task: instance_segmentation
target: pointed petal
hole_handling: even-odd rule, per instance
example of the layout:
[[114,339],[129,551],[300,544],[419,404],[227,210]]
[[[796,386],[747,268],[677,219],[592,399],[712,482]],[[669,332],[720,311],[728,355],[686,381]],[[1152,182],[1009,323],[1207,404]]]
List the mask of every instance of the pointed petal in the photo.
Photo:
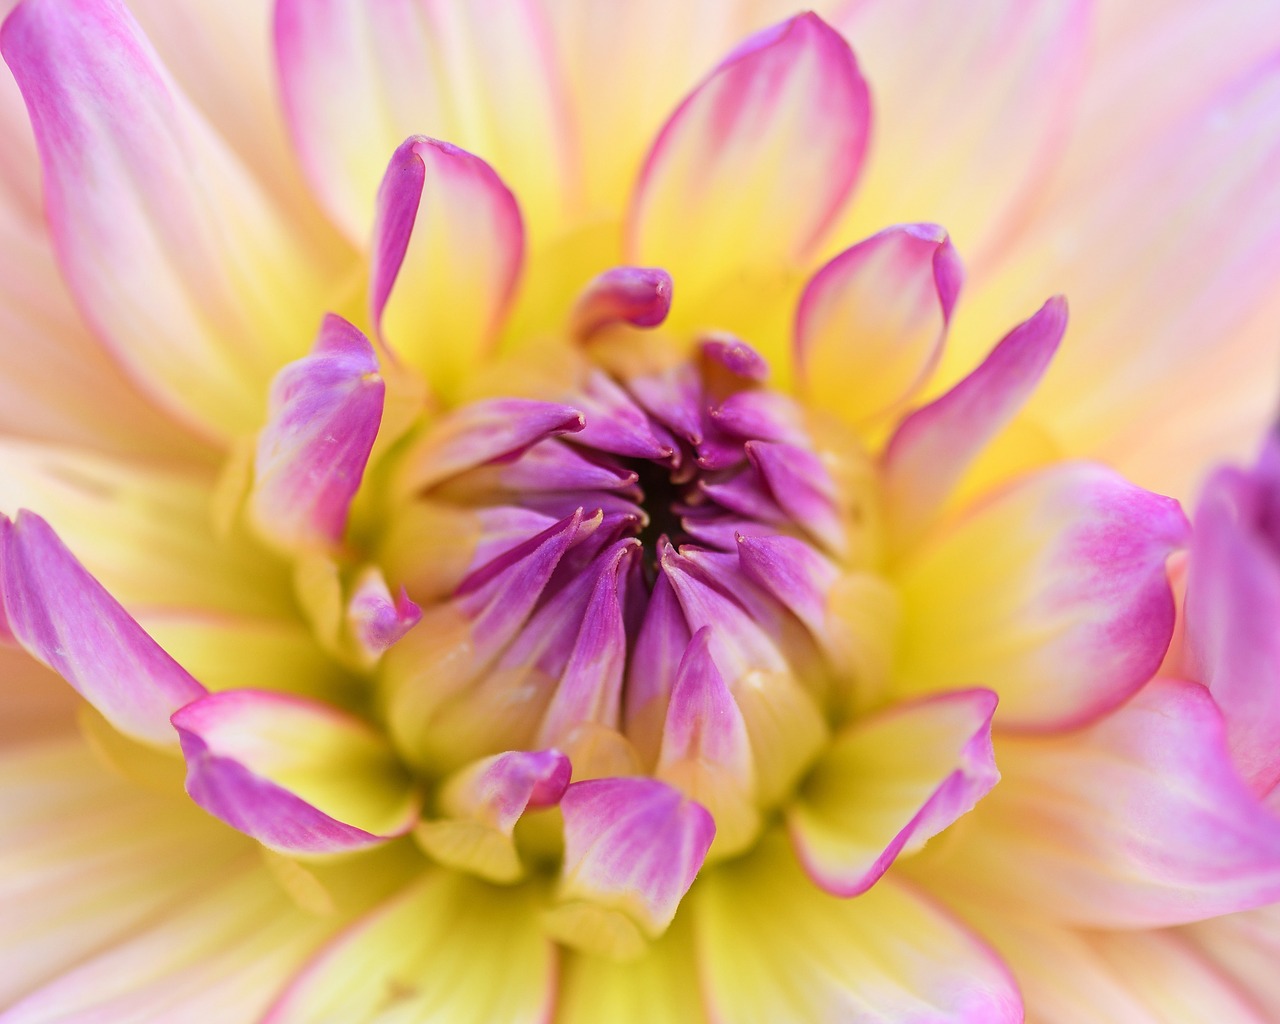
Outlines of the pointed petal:
[[26,97],[40,149],[49,219],[60,263],[84,314],[142,386],[174,415],[219,438],[256,427],[266,384],[275,368],[306,346],[300,331],[318,304],[322,272],[245,171],[169,79],[135,23],[116,0],[39,0],[21,5],[6,22],[0,45]]
[[966,891],[999,895],[999,899],[1069,923],[1087,927],[1145,928],[1180,923],[1258,906],[1280,899],[1280,821],[1252,794],[1231,763],[1221,715],[1203,686],[1178,680],[1154,680],[1121,709],[1082,732],[1055,737],[1005,737],[997,745],[1003,780],[969,817],[964,841],[949,854],[964,871]]
[[783,842],[772,840],[747,857],[718,868],[701,882],[695,900],[699,960],[710,1017],[747,1024],[811,1020],[919,1021],[962,1024],[1016,1024],[1024,1019],[1016,985],[998,958],[976,938],[914,892],[889,877],[856,900],[842,900],[820,891],[801,871]]
[[357,0],[279,0],[275,6],[275,47],[284,105],[294,143],[310,182],[333,219],[356,245],[363,243],[373,218],[372,201],[387,155],[415,131],[451,141],[491,162],[543,222],[533,225],[539,233],[554,229],[575,179],[563,93],[541,5],[528,0],[511,3],[490,0],[462,5],[401,0],[370,6]]
[[1280,499],[1280,440],[1269,438],[1262,459],[1251,473],[1225,467],[1211,478],[1196,512],[1188,569],[1185,615],[1187,663],[1194,678],[1208,686],[1226,721],[1232,752],[1238,767],[1259,793],[1269,792],[1280,780],[1280,750],[1275,739],[1280,735],[1280,638],[1280,542],[1274,518]]
[[524,227],[514,195],[485,161],[451,144],[415,134],[396,149],[378,191],[371,272],[371,318],[392,351],[422,372],[437,391],[450,396],[460,381],[491,348],[514,293],[524,254]]
[[1019,410],[1035,388],[1057,350],[1066,327],[1066,302],[1060,298],[1050,299],[1035,315],[1005,336],[977,369],[939,398],[908,416],[896,429],[883,455],[886,522],[892,532],[892,543],[898,550],[912,542],[936,520],[947,500],[983,448]]
[[566,790],[560,805],[564,818],[565,851],[557,907],[547,915],[547,927],[561,941],[576,947],[618,956],[634,956],[643,951],[645,939],[655,939],[668,928],[681,901],[701,867],[716,830],[708,811],[664,783],[644,778],[614,778],[575,783]]
[[358,849],[407,832],[417,817],[419,799],[412,782],[378,733],[360,720],[321,703],[269,691],[233,690],[212,694],[188,705],[172,716],[188,766],[186,789],[195,801],[212,814],[279,852],[316,854]]
[[458,772],[444,783],[438,801],[442,816],[416,825],[413,836],[428,854],[447,866],[477,874],[493,882],[515,882],[524,872],[512,835],[516,823],[525,812],[557,805],[568,785],[573,770],[568,758],[556,749],[533,751],[512,751],[483,759]]
[[1022,479],[933,535],[897,573],[905,605],[897,686],[910,693],[934,692],[980,680],[1000,695],[1000,726],[1049,731],[1082,725],[1120,704],[1152,675],[1161,662],[1174,626],[1174,607],[1164,567],[1168,555],[1185,541],[1186,521],[1176,502],[1139,490],[1104,468],[1082,463],[1062,465]]
[[960,261],[945,231],[935,224],[907,224],[888,228],[844,251],[819,270],[807,285],[797,306],[794,342],[798,381],[810,402],[856,425],[900,406],[924,384],[939,358],[963,277]]
[[350,503],[359,488],[382,417],[385,388],[372,346],[357,328],[332,313],[325,318],[311,354],[281,370],[273,382],[267,424],[259,436],[254,468],[255,478],[249,505],[256,529],[266,539],[286,551],[337,544],[343,537]]
[[325,1019],[354,1021],[372,1019],[387,1009],[389,997],[395,1000],[395,1013],[411,1020],[489,1020],[523,1024],[541,1024],[549,1018],[554,991],[555,948],[542,934],[536,915],[537,892],[530,887],[494,887],[454,872],[435,870],[358,921],[321,950],[287,988],[263,1020],[264,1024],[308,1024]]
[[422,610],[402,588],[394,599],[381,572],[376,566],[370,566],[362,574],[353,590],[347,606],[347,626],[364,661],[375,661],[383,652],[402,638],[421,620]]
[[845,897],[859,895],[876,883],[896,858],[912,853],[971,809],[998,781],[989,731],[997,700],[991,691],[969,689],[901,705],[861,721],[839,734],[785,814],[792,843],[810,876],[829,893]]
[[27,651],[60,674],[122,732],[153,744],[172,744],[176,738],[168,718],[174,711],[205,693],[204,688],[155,643],[102,586],[80,564],[43,519],[24,510],[13,523],[0,515],[0,587],[8,628]]
[[776,274],[807,258],[823,235],[833,215],[842,208],[860,172],[870,120],[868,91],[846,42],[815,14],[804,14],[758,33],[736,49],[677,109],[658,136],[645,161],[628,216],[627,254],[631,260],[667,268],[684,295],[696,300],[730,274]]
[[681,660],[692,635],[666,572],[658,573],[645,612],[645,616],[632,649],[624,693],[626,733],[638,750],[646,767],[657,762],[670,696]]

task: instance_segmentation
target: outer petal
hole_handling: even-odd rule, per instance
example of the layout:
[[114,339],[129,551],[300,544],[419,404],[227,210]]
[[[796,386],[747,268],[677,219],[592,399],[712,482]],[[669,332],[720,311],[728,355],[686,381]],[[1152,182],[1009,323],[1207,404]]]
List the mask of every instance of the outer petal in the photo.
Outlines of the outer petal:
[[372,219],[372,200],[387,157],[407,136],[419,132],[455,142],[492,163],[544,223],[534,224],[538,232],[555,228],[574,175],[563,97],[542,12],[532,0],[483,0],[465,5],[431,0],[396,0],[371,6],[358,0],[276,0],[275,41],[283,97],[293,139],[311,183],[334,220],[357,245],[363,243]]
[[[256,1020],[334,922],[308,915],[291,905],[277,883],[260,865],[202,878],[185,901],[120,936],[117,941],[6,1011],[5,1024],[43,1024],[54,1021],[82,1024],[104,1020]],[[138,826],[143,833],[155,825],[154,820]]]
[[388,998],[395,999],[395,1014],[406,1020],[504,1021],[513,1024],[538,1024],[548,1019],[554,992],[555,950],[537,925],[535,893],[531,888],[497,888],[453,872],[433,871],[355,924],[320,952],[280,997],[263,1024],[309,1024],[327,1019],[349,1021],[372,1019],[388,1009]]
[[321,703],[268,691],[230,690],[208,696],[183,708],[172,717],[188,764],[187,789],[194,800],[212,814],[276,850],[295,853],[329,853],[375,845],[386,837],[406,833],[416,819],[419,802],[414,786],[380,736],[362,721]]
[[547,924],[554,936],[576,947],[620,957],[635,956],[643,951],[645,938],[655,939],[669,927],[678,906],[699,871],[715,833],[715,825],[708,811],[662,782],[643,778],[614,778],[575,783],[565,792],[560,805],[564,817],[565,847],[558,906],[547,915]]
[[1066,464],[1021,480],[932,536],[898,573],[904,604],[898,685],[907,692],[929,692],[980,680],[1001,695],[1000,725],[1041,731],[1078,726],[1117,706],[1156,672],[1174,629],[1174,607],[1165,572],[1166,558],[1185,538],[1186,522],[1176,502],[1133,487],[1108,470],[1086,464]]
[[179,792],[164,796],[126,781],[110,771],[77,739],[6,752],[0,760],[0,829],[6,838],[0,850],[0,895],[6,911],[0,917],[0,949],[5,967],[0,972],[0,1005],[10,1007],[19,997],[50,982],[82,960],[122,940],[149,919],[181,905],[201,885],[225,871],[247,852],[248,842],[207,818]]
[[[974,318],[1032,301],[1054,290],[1071,296],[1074,337],[1030,407],[1073,452],[1099,454],[1145,485],[1186,490],[1204,470],[1201,452],[1243,437],[1250,445],[1274,413],[1274,383],[1280,365],[1275,338],[1274,282],[1280,270],[1280,198],[1273,186],[1280,145],[1280,56],[1274,55],[1179,118],[1155,140],[1135,130],[1135,144],[1078,180],[1029,225],[1018,244],[1005,247],[1003,262]],[[972,360],[974,349],[960,346],[956,355]],[[1151,431],[1151,423],[1168,421],[1170,430]]]
[[864,185],[839,237],[856,238],[892,219],[921,218],[945,223],[966,256],[980,257],[997,241],[1049,171],[1071,116],[1087,54],[1092,4],[1086,0],[1055,0],[1029,5],[1013,0],[985,0],[959,5],[933,0],[872,0],[843,4],[834,24],[857,46],[875,91],[878,134]]
[[357,328],[333,314],[326,316],[311,354],[281,370],[273,382],[267,423],[258,440],[254,483],[249,505],[256,529],[263,537],[287,551],[338,544],[344,534],[349,507],[361,483],[382,416],[385,388],[372,346]]
[[792,843],[811,877],[828,892],[841,896],[857,896],[874,885],[897,857],[917,851],[924,843],[970,810],[999,780],[989,735],[997,698],[988,690],[970,690],[934,697],[863,720],[838,736],[785,813]]
[[910,224],[889,228],[847,249],[824,266],[807,285],[796,310],[795,355],[800,386],[812,403],[856,424],[900,405],[927,380],[939,357],[963,276],[960,261],[943,228],[932,224]]
[[1272,438],[1253,474],[1226,468],[1213,475],[1197,510],[1187,578],[1185,642],[1188,667],[1193,677],[1208,686],[1225,717],[1232,749],[1237,765],[1260,794],[1272,790],[1280,779],[1280,633],[1280,543],[1274,516],[1280,509],[1280,441]]
[[804,876],[782,843],[773,841],[746,858],[721,867],[702,882],[696,895],[697,931],[706,995],[713,1019],[748,1024],[809,1020],[859,1020],[930,1024],[955,1021],[976,1024],[1014,1024],[1023,1018],[1016,986],[998,959],[979,941],[909,889],[888,878],[856,900],[843,901],[820,891]]
[[46,522],[33,513],[21,512],[14,523],[0,515],[0,592],[8,627],[23,647],[66,679],[124,733],[151,743],[170,744],[176,739],[168,720],[174,711],[205,693],[204,687],[162,650],[69,552]]
[[947,881],[982,899],[999,899],[1069,923],[1097,927],[1148,927],[1185,922],[1262,905],[1280,899],[1280,821],[1252,794],[1231,763],[1221,716],[1204,687],[1179,680],[1155,680],[1120,710],[1083,732],[1055,738],[1010,737],[997,743],[1003,781],[966,821],[965,841],[939,851],[936,865],[924,854],[926,870],[956,868],[964,877]]
[[882,458],[886,510],[885,521],[893,533],[893,546],[901,548],[934,522],[965,473],[989,441],[1004,427],[1023,405],[1048,367],[1066,328],[1066,302],[1060,298],[1050,299],[1035,315],[1006,335],[979,367],[947,393],[906,418],[895,430]]
[[1175,1024],[1265,1024],[1269,1020],[1229,978],[1175,934],[1157,931],[1078,932],[1032,915],[995,914],[996,905],[988,904],[971,915],[1008,961],[1018,979],[1030,1019],[1047,1024]]
[[755,35],[732,53],[675,111],[648,153],[628,216],[628,260],[667,268],[683,295],[696,298],[725,279],[740,274],[776,274],[810,254],[836,212],[844,205],[861,168],[870,120],[868,91],[846,42],[815,14],[804,14]]
[[371,272],[372,318],[397,355],[424,372],[434,387],[448,394],[478,359],[489,352],[513,295],[524,253],[524,226],[514,195],[485,161],[451,144],[415,134],[396,149],[378,191]]
[[25,95],[40,147],[49,219],[60,262],[84,313],[142,385],[175,414],[218,436],[253,428],[258,421],[265,384],[278,363],[299,353],[305,342],[299,331],[314,314],[320,275],[308,251],[297,243],[254,183],[169,80],[138,28],[117,0],[35,0],[19,7],[5,24],[0,45]]
[[1214,918],[1188,926],[1180,930],[1179,935],[1198,950],[1223,974],[1234,981],[1267,1015],[1267,1021],[1280,1017],[1280,978],[1274,968],[1280,953],[1280,903],[1255,910]]

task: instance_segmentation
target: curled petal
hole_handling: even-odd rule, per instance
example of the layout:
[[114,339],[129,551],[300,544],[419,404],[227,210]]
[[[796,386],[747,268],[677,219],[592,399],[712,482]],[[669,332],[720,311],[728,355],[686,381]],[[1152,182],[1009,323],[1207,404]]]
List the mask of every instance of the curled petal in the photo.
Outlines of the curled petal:
[[935,521],[945,503],[983,448],[1017,413],[1043,376],[1066,330],[1067,304],[1061,297],[1050,299],[1035,315],[1005,336],[979,367],[941,397],[908,416],[896,429],[883,455],[886,521],[893,534],[891,542],[898,550],[913,541]]
[[869,94],[847,42],[811,12],[758,33],[733,52],[677,109],[658,136],[645,161],[628,216],[628,255],[637,261],[666,267],[685,294],[699,296],[717,283],[715,275],[730,267],[771,274],[807,257],[849,195],[861,168],[870,123]]
[[361,721],[320,702],[269,691],[231,690],[209,695],[182,708],[172,716],[187,763],[187,791],[197,803],[212,814],[281,853],[324,854],[364,848],[409,831],[418,814],[419,798],[411,780],[378,733]]
[[489,757],[463,769],[444,783],[439,799],[442,817],[420,823],[414,830],[415,839],[432,856],[443,863],[497,882],[513,882],[524,874],[512,835],[515,825],[526,810],[535,810],[557,805],[569,784],[572,769],[568,757],[554,749],[528,752],[507,752]]
[[336,544],[343,538],[350,502],[358,490],[381,422],[385,390],[372,346],[359,330],[343,319],[332,314],[325,317],[312,354],[282,369],[273,383],[267,425],[259,436],[249,508],[258,533],[286,551]]
[[807,779],[798,798],[787,810],[787,823],[793,845],[810,875],[827,891],[840,896],[858,896],[876,883],[897,857],[910,854],[971,809],[998,782],[990,733],[997,697],[989,690],[971,690],[935,696],[865,719],[840,734]]
[[1064,464],[1024,478],[934,533],[898,572],[904,606],[898,683],[906,692],[923,693],[962,686],[977,678],[1001,695],[999,726],[1049,731],[1083,725],[1119,705],[1153,675],[1162,660],[1174,627],[1174,606],[1164,566],[1169,555],[1184,542],[1188,526],[1177,503],[1132,486],[1107,469],[1083,463]]
[[797,308],[794,343],[799,382],[812,403],[858,425],[901,404],[923,385],[939,359],[963,275],[959,259],[944,229],[932,224],[908,224],[889,228],[851,247],[824,266],[807,285]]
[[421,607],[409,598],[404,588],[393,598],[380,570],[370,566],[362,575],[352,593],[347,606],[347,625],[359,651],[366,662],[374,661],[388,648],[397,642],[422,619]]
[[590,281],[577,301],[570,317],[570,332],[584,342],[598,331],[611,325],[624,323],[639,327],[655,327],[664,321],[671,306],[673,281],[670,274],[660,268],[627,267],[609,269]]
[[395,354],[423,372],[436,390],[449,394],[478,358],[488,353],[514,293],[524,255],[524,227],[515,198],[485,161],[451,144],[413,135],[396,150],[378,192],[377,217],[374,225],[370,296],[372,321]]
[[635,956],[644,950],[644,940],[659,937],[670,924],[678,906],[701,867],[715,833],[715,824],[706,810],[661,781],[637,777],[593,780],[570,785],[561,801],[565,832],[565,850],[558,906],[548,913],[548,925],[555,936],[572,945],[619,956]]
[[60,674],[122,733],[153,744],[172,744],[176,738],[168,718],[173,712],[204,694],[206,689],[159,646],[73,556],[43,519],[23,510],[13,522],[0,515],[0,590],[7,629],[28,652]]

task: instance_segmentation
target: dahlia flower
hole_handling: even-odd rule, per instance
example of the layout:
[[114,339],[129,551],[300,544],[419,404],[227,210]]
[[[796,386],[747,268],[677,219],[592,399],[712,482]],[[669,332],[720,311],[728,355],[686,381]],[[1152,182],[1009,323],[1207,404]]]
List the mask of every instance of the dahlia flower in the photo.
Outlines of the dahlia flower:
[[670,1021],[1261,1022],[1280,1016],[1270,957],[1280,946],[1280,645],[1280,447],[1210,478],[1192,528],[1179,506],[1206,469],[1259,436],[1275,389],[1274,289],[1280,269],[1280,23],[1260,5],[857,1],[795,14],[772,3],[282,0],[215,5],[109,0],[21,0],[5,22],[4,282],[0,284],[0,630],[8,710],[0,769],[1,1021]]

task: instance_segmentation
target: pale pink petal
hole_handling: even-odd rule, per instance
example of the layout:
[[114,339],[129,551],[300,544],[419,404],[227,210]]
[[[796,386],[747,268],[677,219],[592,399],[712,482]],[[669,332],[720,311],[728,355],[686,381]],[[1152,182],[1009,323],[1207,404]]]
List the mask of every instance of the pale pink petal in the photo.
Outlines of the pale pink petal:
[[6,838],[0,846],[0,897],[6,910],[0,917],[0,951],[5,967],[0,972],[0,1005],[10,1008],[19,997],[50,982],[82,960],[121,941],[150,918],[174,910],[248,852],[249,842],[200,813],[177,787],[171,795],[145,789],[111,771],[77,738],[5,752],[0,759],[0,830]]
[[409,831],[417,816],[420,801],[412,782],[380,735],[361,720],[319,702],[269,691],[231,690],[209,695],[184,707],[172,716],[187,763],[187,792],[205,810],[277,851],[295,853],[329,853],[365,848]]
[[1268,1021],[1280,1018],[1280,978],[1275,969],[1280,952],[1280,903],[1254,910],[1214,918],[1187,926],[1179,931],[1180,936],[1203,954],[1216,968],[1219,973],[1229,978],[1265,1012]]
[[990,733],[997,697],[989,690],[970,690],[940,695],[897,707],[860,721],[837,736],[785,813],[791,841],[810,876],[825,890],[837,896],[858,896],[876,883],[897,857],[913,853],[973,807],[998,781]]
[[885,230],[849,248],[825,265],[808,283],[797,306],[794,341],[799,386],[810,402],[856,424],[901,406],[928,378],[939,358],[963,277],[961,263],[945,231],[935,224],[904,224]]
[[350,503],[358,490],[381,422],[385,391],[374,350],[362,333],[344,319],[330,313],[324,320],[311,354],[281,370],[272,384],[267,424],[259,436],[249,508],[258,533],[286,552],[338,544],[343,537]]
[[276,0],[274,31],[281,90],[292,136],[308,179],[333,219],[355,244],[363,244],[373,219],[373,198],[388,157],[410,134],[421,133],[447,140],[480,155],[510,183],[539,221],[531,226],[542,235],[557,228],[575,177],[565,101],[542,9],[531,0],[491,0],[462,4],[428,0],[397,0],[371,5],[355,0]]
[[611,935],[613,940],[603,951],[626,955],[643,951],[644,940],[658,937],[669,927],[679,904],[700,870],[715,833],[714,821],[705,809],[658,780],[635,777],[591,780],[570,785],[559,806],[564,817],[565,850],[557,906],[548,917],[548,927],[562,941],[594,951],[601,934]]
[[79,698],[57,675],[16,646],[8,646],[15,641],[0,639],[0,691],[3,695],[5,714],[0,720],[0,747],[6,750],[74,733]]
[[414,135],[397,147],[378,189],[376,217],[373,228],[370,298],[372,319],[393,352],[424,373],[433,387],[448,393],[479,358],[489,354],[514,292],[524,255],[524,226],[514,195],[485,161],[452,144]]
[[1093,5],[1086,0],[1053,0],[1031,4],[1013,0],[982,0],[958,5],[942,0],[868,0],[841,4],[833,23],[856,47],[875,96],[876,136],[864,183],[836,240],[853,240],[897,219],[929,219],[946,225],[971,264],[989,253],[1051,171],[1068,129],[1086,64]]
[[934,1024],[1020,1024],[1023,1018],[1017,986],[999,959],[977,938],[909,888],[889,877],[855,900],[843,900],[820,891],[802,872],[784,843],[774,837],[750,855],[716,869],[701,881],[693,897],[700,973],[710,1018],[747,1024],[770,1024],[781,1021],[907,1021]]
[[276,366],[304,350],[306,325],[315,312],[322,273],[312,252],[300,243],[249,175],[178,91],[130,16],[116,0],[37,0],[21,5],[5,23],[0,46],[26,98],[40,148],[50,225],[62,269],[87,318],[141,385],[176,416],[218,437],[256,427],[266,384]]
[[500,1021],[512,1024],[542,1024],[550,1019],[555,983],[556,950],[543,934],[537,919],[537,893],[530,887],[495,887],[452,871],[432,871],[339,934],[315,956],[280,995],[262,1024],[314,1024],[323,1020],[344,1021],[370,1020],[386,1013],[389,994],[396,997],[395,1012],[407,1020]]
[[1272,435],[1259,462],[1252,472],[1224,467],[1211,478],[1195,514],[1193,536],[1187,570],[1185,656],[1190,675],[1208,687],[1226,720],[1229,740],[1237,766],[1260,794],[1272,790],[1280,779],[1280,633],[1280,539],[1276,517],[1280,509],[1280,442]]
[[1000,694],[999,726],[1033,730],[1054,730],[1082,725],[1116,707],[1152,676],[1161,663],[1174,627],[1174,606],[1165,570],[1167,556],[1186,541],[1187,523],[1177,503],[1132,486],[1106,468],[1070,462],[1023,478],[929,535],[895,572],[904,602],[896,684],[907,693],[933,692],[979,682]]
[[[1155,139],[1145,139],[1071,184],[1002,254],[1002,263],[987,286],[988,308],[1016,308],[1059,290],[1071,298],[1074,343],[1066,346],[1028,408],[1073,452],[1102,456],[1142,484],[1186,491],[1203,472],[1206,443],[1224,444],[1223,423],[1253,441],[1274,413],[1274,381],[1280,368],[1274,283],[1280,270],[1280,195],[1273,186],[1280,152],[1280,56],[1273,54],[1182,114]],[[1152,431],[1152,424],[1168,421],[1178,429]]]
[[869,94],[847,43],[815,14],[804,14],[759,33],[740,45],[677,109],[658,136],[645,161],[628,216],[628,260],[666,268],[685,297],[696,301],[723,278],[735,274],[776,274],[808,258],[847,199],[861,168],[870,122]]
[[990,440],[1012,419],[1037,385],[1056,351],[1066,328],[1066,302],[1060,298],[1050,299],[1035,315],[1009,333],[974,371],[942,396],[910,415],[896,429],[882,455],[887,524],[896,547],[907,545],[934,522],[965,473]]
[[[43,1024],[54,1020],[68,1024],[91,1024],[102,1021],[245,1021],[258,1019],[273,998],[337,921],[305,913],[293,905],[264,866],[242,861],[236,867],[212,873],[187,869],[193,885],[184,898],[118,936],[117,940],[6,1010],[6,1024]],[[144,834],[155,824],[148,821],[137,826]]]
[[1063,922],[1089,927],[1141,928],[1182,923],[1280,901],[1280,821],[1249,789],[1232,764],[1221,714],[1203,686],[1179,680],[1154,680],[1122,708],[1084,731],[1057,737],[1005,737],[996,743],[1003,780],[970,816],[964,842],[940,853],[942,863],[962,872],[955,884],[983,899],[998,899]]
[[172,744],[176,738],[168,716],[206,690],[153,641],[104,588],[81,565],[42,518],[22,511],[14,522],[0,515],[0,592],[9,629],[26,650],[60,674],[125,734],[156,744]]
[[1224,972],[1175,934],[1159,931],[1088,932],[1067,928],[1032,913],[1013,913],[994,902],[966,905],[966,914],[1007,960],[1019,982],[1030,1019],[1045,1024],[1212,1024],[1265,1024],[1275,1018],[1263,1014]]

